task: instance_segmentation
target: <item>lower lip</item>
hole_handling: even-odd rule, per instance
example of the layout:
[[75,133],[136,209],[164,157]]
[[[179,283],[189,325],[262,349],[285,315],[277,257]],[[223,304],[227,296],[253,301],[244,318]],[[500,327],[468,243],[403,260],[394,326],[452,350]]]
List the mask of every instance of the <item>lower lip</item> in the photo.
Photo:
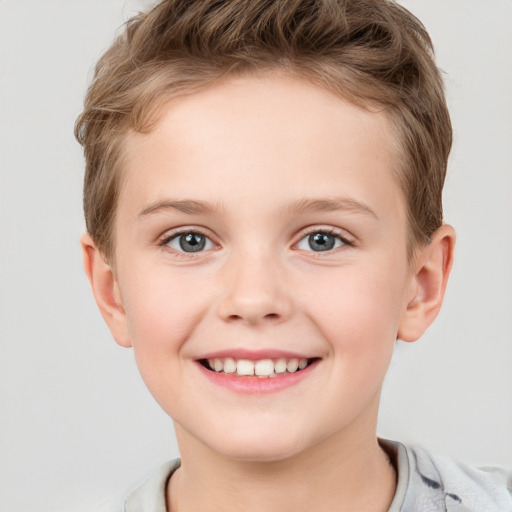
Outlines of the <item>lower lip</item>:
[[219,373],[206,369],[201,363],[197,363],[199,369],[208,380],[216,385],[226,388],[238,393],[245,394],[262,394],[275,393],[296,385],[308,377],[316,368],[320,360],[316,360],[304,369],[293,373],[282,374],[275,377],[266,377],[262,378],[255,376],[235,376],[231,374]]

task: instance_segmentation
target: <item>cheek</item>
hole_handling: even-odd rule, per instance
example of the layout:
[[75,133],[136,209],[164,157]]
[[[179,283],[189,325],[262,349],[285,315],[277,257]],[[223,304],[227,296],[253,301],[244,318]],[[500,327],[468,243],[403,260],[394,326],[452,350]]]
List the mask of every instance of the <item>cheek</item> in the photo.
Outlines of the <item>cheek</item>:
[[186,371],[182,356],[182,349],[205,313],[208,301],[206,290],[194,286],[196,280],[169,272],[168,268],[155,268],[145,272],[139,272],[137,277],[133,276],[124,282],[125,286],[123,290],[125,310],[129,333],[131,338],[135,360],[141,376],[150,391],[156,400],[169,414],[172,410],[168,396],[175,396],[179,393]]
[[405,282],[399,273],[394,272],[389,266],[387,272],[383,272],[381,266],[362,266],[338,269],[336,273],[327,272],[324,276],[316,275],[315,286],[308,294],[309,310],[331,345],[334,352],[360,354],[367,359],[367,352],[377,353],[381,351],[388,352],[390,343],[393,347],[402,313],[402,295]]
[[402,284],[375,269],[369,268],[352,268],[342,272],[334,279],[327,280],[323,283],[317,279],[316,284],[324,284],[330,292],[322,294],[316,286],[309,299],[309,311],[312,319],[321,332],[322,337],[328,342],[333,368],[331,374],[335,380],[335,394],[330,399],[334,402],[340,402],[340,392],[345,405],[342,414],[355,414],[379,392],[393,353],[401,312],[401,294]]
[[188,338],[209,305],[205,287],[198,288],[199,283],[185,273],[176,273],[167,268],[154,268],[140,273],[125,282],[126,286],[123,290],[123,298],[128,326],[136,357],[144,355],[148,357],[153,356],[157,363],[162,360],[159,356],[167,352],[176,352]]

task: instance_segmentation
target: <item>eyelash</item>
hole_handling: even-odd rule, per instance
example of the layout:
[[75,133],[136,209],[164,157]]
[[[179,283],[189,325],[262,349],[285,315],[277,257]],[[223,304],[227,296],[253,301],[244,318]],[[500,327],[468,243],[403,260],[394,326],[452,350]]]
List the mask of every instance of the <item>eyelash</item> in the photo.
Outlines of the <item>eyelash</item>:
[[190,252],[177,250],[167,245],[172,241],[179,238],[181,236],[192,234],[198,234],[202,236],[215,246],[217,245],[211,239],[204,231],[198,228],[193,228],[189,229],[183,229],[166,235],[158,241],[158,246],[168,250],[172,252],[175,257],[182,258],[189,258],[199,252],[200,253],[205,251],[201,250],[196,252],[192,251]]
[[[319,234],[330,235],[342,242],[342,246],[355,246],[354,242],[343,236],[340,232],[333,228],[317,227],[313,227],[302,233],[299,241],[294,244],[294,248],[298,246],[300,242],[312,235]],[[316,255],[320,255],[324,252],[328,253],[332,253],[335,249],[339,249],[341,247],[337,247],[324,251],[317,251],[309,250],[305,252],[310,252]]]
[[[159,240],[158,245],[160,247],[166,248],[178,257],[189,258],[198,252],[199,253],[204,252],[203,248],[197,252],[191,251],[190,252],[177,250],[169,246],[170,242],[184,235],[194,234],[198,234],[209,240],[211,244],[216,245],[211,239],[202,229],[195,228],[178,231],[170,234],[167,234]],[[342,243],[341,247],[343,246],[355,246],[354,242],[341,235],[340,232],[332,228],[326,228],[319,227],[309,229],[301,234],[299,241],[292,245],[296,248],[303,240],[312,235],[318,234],[331,235]],[[305,250],[305,252],[310,252],[316,255],[320,255],[324,252],[328,253],[332,253],[335,249],[339,249],[340,247],[336,247],[323,251]]]

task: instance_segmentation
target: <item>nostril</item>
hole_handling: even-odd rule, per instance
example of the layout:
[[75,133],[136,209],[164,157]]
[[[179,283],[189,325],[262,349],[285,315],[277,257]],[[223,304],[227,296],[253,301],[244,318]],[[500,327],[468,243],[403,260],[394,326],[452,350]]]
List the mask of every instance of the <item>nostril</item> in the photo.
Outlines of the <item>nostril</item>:
[[[264,315],[264,319],[272,320],[276,320],[280,318],[280,315],[276,313],[271,313]],[[244,319],[244,315],[231,314],[233,315],[229,315],[228,320],[235,321]],[[247,314],[246,317],[248,316]]]
[[224,297],[219,300],[218,307],[218,314],[223,320],[231,322],[244,321],[250,324],[255,324],[262,321],[276,323],[288,318],[292,309],[287,297],[281,297],[269,292],[252,288],[248,289],[246,286],[243,290],[237,289],[231,291]]

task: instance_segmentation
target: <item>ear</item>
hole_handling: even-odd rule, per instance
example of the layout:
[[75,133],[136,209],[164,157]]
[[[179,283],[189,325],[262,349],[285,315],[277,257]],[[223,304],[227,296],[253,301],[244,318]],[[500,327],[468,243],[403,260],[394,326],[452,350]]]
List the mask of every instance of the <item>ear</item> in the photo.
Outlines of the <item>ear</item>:
[[124,347],[131,347],[131,342],[128,332],[125,311],[122,302],[120,291],[114,273],[93,241],[89,233],[85,233],[81,238],[81,243],[83,255],[83,263],[85,272],[91,285],[94,297],[102,315],[110,330],[112,335],[117,343]]
[[453,261],[455,242],[455,230],[450,226],[444,223],[434,234],[430,243],[419,251],[415,258],[414,271],[411,284],[412,296],[402,317],[400,323],[397,338],[407,342],[413,342],[420,338],[437,316],[441,307]]

